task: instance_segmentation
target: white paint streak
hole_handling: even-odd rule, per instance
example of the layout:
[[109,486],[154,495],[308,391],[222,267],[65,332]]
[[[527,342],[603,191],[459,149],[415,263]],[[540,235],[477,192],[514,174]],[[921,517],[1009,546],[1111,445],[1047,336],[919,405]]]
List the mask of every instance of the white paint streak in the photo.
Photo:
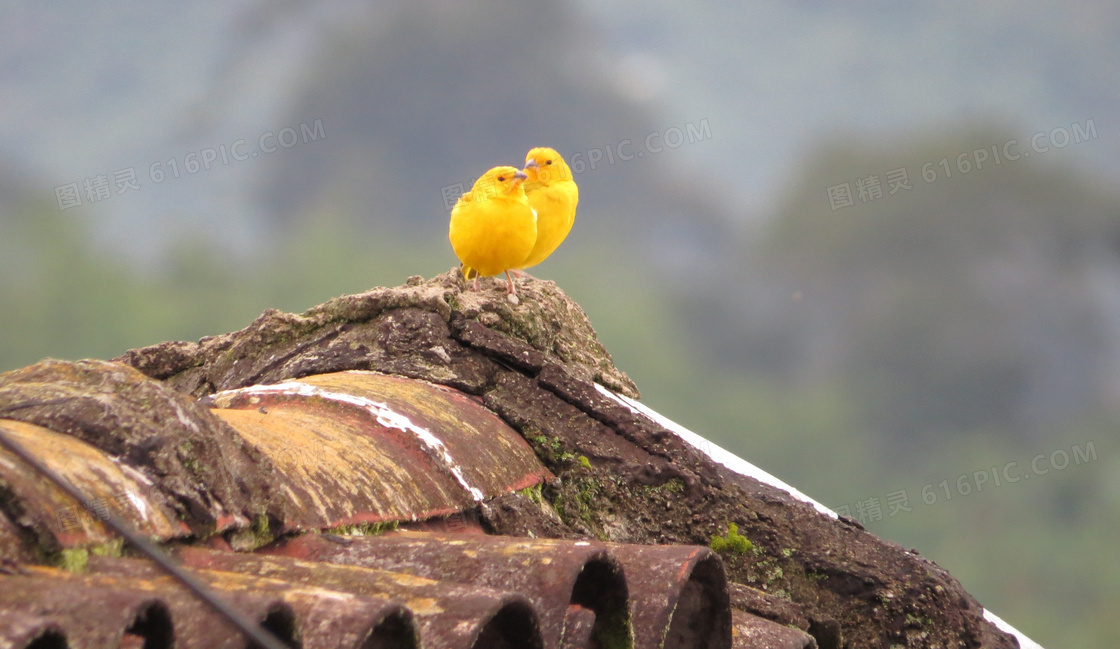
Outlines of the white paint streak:
[[340,392],[333,392],[313,385],[298,381],[291,381],[278,384],[255,386],[221,392],[214,395],[215,401],[230,396],[241,394],[249,395],[265,393],[278,393],[309,397],[316,397],[357,406],[372,414],[378,423],[387,428],[392,428],[413,434],[442,462],[463,488],[469,492],[475,501],[482,501],[485,497],[482,491],[470,485],[465,478],[461,469],[441,440],[425,428],[415,425],[405,416],[392,410],[387,404],[370,399]]
[[625,396],[619,395],[596,383],[596,387],[600,392],[627,407],[632,411],[650,418],[705,454],[715,461],[735,472],[755,479],[787,492],[793,497],[811,505],[821,513],[836,519],[836,513],[781,480],[701,436],[668,419],[644,405]]
[[131,466],[122,462],[119,457],[114,456],[110,458],[118,467],[123,473],[128,475],[133,481],[149,486],[150,487],[155,485],[145,474]]
[[180,404],[172,400],[172,404],[176,412],[177,417],[180,423],[196,434],[201,432],[196,423],[185,413]]
[[[123,492],[125,496],[139,514],[142,520],[146,522],[150,521],[154,513],[148,501],[133,489],[129,488],[124,488]],[[113,456],[109,456],[109,458],[121,473],[123,477],[126,477],[139,484],[151,486],[153,484],[143,473],[129,465],[124,463],[117,457]]]
[[1020,649],[1043,649],[1043,647],[1026,636],[990,611],[985,609],[984,612],[984,617],[991,622],[1001,630],[1018,638]]
[[129,501],[138,512],[143,520],[146,522],[151,519],[152,511],[147,501],[139,496],[140,495],[130,489],[126,489],[124,492]]
[[[788,492],[791,496],[812,505],[823,514],[837,519],[836,513],[768,473],[695,433],[672,421],[641,403],[614,392],[596,383],[595,386],[601,393],[627,407],[632,411],[646,416],[673,432],[717,462],[732,470]],[[999,629],[1018,638],[1021,649],[1044,649],[1039,645],[990,611],[985,609],[984,616]]]

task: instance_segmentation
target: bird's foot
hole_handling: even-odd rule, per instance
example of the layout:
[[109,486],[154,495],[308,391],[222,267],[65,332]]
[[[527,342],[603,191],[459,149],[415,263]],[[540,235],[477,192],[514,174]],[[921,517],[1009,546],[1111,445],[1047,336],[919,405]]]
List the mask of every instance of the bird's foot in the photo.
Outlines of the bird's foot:
[[507,269],[506,273],[508,282],[507,285],[507,300],[514,304],[519,304],[519,298],[516,292],[515,284],[513,278]]

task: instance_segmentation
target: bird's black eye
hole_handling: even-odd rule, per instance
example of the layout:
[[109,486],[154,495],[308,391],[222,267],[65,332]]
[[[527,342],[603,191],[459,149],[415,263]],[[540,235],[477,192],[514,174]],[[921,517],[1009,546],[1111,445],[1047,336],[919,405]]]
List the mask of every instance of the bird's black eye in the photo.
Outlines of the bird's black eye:
[[500,176],[496,179],[501,182],[505,180],[505,178],[504,176]]
[[546,165],[551,165],[553,161],[552,160],[548,160],[547,162],[546,160]]

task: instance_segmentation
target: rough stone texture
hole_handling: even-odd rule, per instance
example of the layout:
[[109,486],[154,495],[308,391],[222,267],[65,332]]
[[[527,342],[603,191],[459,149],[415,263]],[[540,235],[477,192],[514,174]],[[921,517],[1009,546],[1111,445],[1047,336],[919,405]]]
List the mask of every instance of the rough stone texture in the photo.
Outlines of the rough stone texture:
[[197,534],[206,534],[231,525],[242,525],[262,513],[283,520],[283,506],[269,494],[278,492],[280,477],[274,474],[271,464],[224,422],[190,398],[152,380],[134,368],[118,363],[92,360],[70,361],[46,360],[28,367],[0,375],[0,417],[27,422],[82,439],[140,472],[159,488],[152,496],[166,498],[165,503]]
[[[151,391],[164,400],[171,389],[197,398],[221,390],[349,369],[374,370],[441,383],[474,395],[524,436],[556,477],[538,489],[495,498],[471,512],[490,533],[572,538],[585,537],[628,543],[706,545],[734,522],[755,547],[743,553],[722,552],[737,607],[807,631],[822,649],[849,647],[1013,648],[1017,643],[982,619],[982,609],[949,574],[920,556],[870,534],[853,521],[827,518],[781,491],[724,469],[650,420],[600,395],[593,382],[636,398],[637,388],[612,362],[581,309],[549,281],[519,280],[520,304],[508,302],[498,280],[486,280],[481,292],[470,292],[455,270],[427,281],[411,277],[406,285],[336,298],[299,316],[268,310],[244,330],[191,343],[171,342],[128,352],[117,360],[163,382]],[[177,438],[194,439],[168,418],[130,425],[143,433],[107,441],[99,402],[117,389],[100,390],[100,379],[85,377],[58,401],[48,389],[32,396],[53,404],[37,412],[38,423],[84,436],[135,456],[153,471],[180,477],[182,500],[216,498],[236,512],[256,504],[253,486],[230,495],[223,468],[204,482],[173,455]],[[263,470],[220,429],[206,427],[216,446],[239,453],[250,480]],[[189,400],[170,399],[178,413]],[[122,373],[124,386],[136,380]]]
[[[9,513],[0,508],[0,575],[20,573],[19,564],[35,561],[36,557],[31,548],[46,538],[37,538],[33,530],[15,524],[9,518]],[[6,486],[0,486],[0,501],[11,502],[15,500]],[[11,513],[18,516],[24,512],[16,511]]]
[[522,288],[519,305],[495,297],[495,291],[469,291],[455,270],[426,281],[414,276],[404,287],[376,288],[360,294],[337,297],[300,315],[268,310],[245,329],[229,334],[204,338],[197,343],[168,342],[128,352],[117,359],[179,390],[198,397],[222,390],[350,369],[370,369],[443,383],[477,394],[491,382],[495,370],[507,366],[531,372],[539,371],[546,358],[585,380],[594,380],[621,393],[636,397],[639,393],[631,380],[616,368],[582,310],[550,282],[533,281]]
[[760,590],[732,582],[729,586],[729,595],[733,607],[760,617],[788,626],[807,631],[809,627],[808,619],[802,606],[788,599],[768,594]]

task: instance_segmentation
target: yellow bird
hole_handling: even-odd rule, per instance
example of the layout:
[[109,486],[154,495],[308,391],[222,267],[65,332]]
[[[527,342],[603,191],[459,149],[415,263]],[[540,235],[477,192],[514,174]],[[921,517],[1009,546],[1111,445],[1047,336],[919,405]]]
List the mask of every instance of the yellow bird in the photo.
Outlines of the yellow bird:
[[578,200],[578,188],[573,179],[572,172],[560,154],[552,148],[537,147],[527,153],[524,171],[528,178],[523,186],[530,205],[537,212],[537,236],[535,245],[529,255],[517,268],[526,269],[538,264],[548,257],[564,240],[573,226]]
[[537,218],[528,201],[522,185],[527,175],[512,166],[500,166],[489,170],[477,180],[470,191],[461,196],[451,212],[449,238],[455,253],[462,263],[464,276],[469,279],[474,275],[474,289],[478,291],[478,277],[499,275],[505,271],[508,281],[507,293],[516,294],[514,283],[508,271],[519,267],[533,249],[537,239]]

